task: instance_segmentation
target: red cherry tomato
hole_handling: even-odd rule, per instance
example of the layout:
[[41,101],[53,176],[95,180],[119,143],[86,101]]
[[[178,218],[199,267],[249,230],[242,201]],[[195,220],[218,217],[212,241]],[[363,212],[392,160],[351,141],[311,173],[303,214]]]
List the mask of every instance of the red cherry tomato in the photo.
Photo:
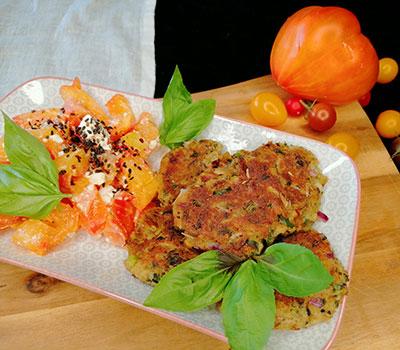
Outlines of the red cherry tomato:
[[371,99],[371,92],[368,92],[368,93],[359,98],[358,102],[359,102],[362,107],[364,107],[368,105]]
[[336,112],[334,108],[330,104],[324,103],[316,103],[311,109],[308,114],[308,122],[310,127],[314,130],[320,132],[325,131],[333,127],[336,122]]
[[286,100],[285,104],[286,110],[287,108],[288,115],[295,117],[299,116],[304,112],[305,108],[301,102],[301,98],[297,97],[293,97]]

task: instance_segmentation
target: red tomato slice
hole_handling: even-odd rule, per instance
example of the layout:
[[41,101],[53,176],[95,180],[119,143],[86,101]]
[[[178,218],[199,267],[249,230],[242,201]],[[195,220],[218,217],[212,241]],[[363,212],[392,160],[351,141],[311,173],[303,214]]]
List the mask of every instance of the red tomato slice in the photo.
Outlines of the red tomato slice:
[[133,204],[133,196],[125,192],[117,194],[117,198],[113,199],[108,209],[104,226],[101,228],[101,232],[105,239],[118,246],[124,246],[127,240],[133,231],[135,226],[134,222],[134,218],[136,210]]
[[135,227],[134,219],[136,211],[134,204],[134,197],[125,192],[118,195],[112,202],[112,214],[115,222],[124,232],[125,238],[129,238],[130,235],[133,231]]

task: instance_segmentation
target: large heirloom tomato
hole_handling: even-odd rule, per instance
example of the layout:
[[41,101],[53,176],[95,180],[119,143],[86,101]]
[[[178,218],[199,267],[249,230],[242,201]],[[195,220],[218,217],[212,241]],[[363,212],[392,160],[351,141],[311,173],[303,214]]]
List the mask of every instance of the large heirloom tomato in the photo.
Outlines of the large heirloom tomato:
[[355,15],[348,10],[338,7],[328,7],[310,6],[300,10],[287,19],[277,35],[271,52],[270,63],[272,75],[277,84],[291,94],[310,100],[316,99],[332,104],[342,104],[357,100],[371,90],[377,79],[379,67],[378,58],[374,48],[368,39],[361,32],[360,25]]

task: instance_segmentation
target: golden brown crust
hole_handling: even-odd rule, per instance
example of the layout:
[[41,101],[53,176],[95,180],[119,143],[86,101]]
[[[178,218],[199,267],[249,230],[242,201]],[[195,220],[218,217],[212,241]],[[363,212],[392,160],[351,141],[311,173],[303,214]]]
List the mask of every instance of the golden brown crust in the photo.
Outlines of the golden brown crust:
[[268,143],[251,152],[243,151],[233,156],[225,156],[221,158],[219,166],[210,168],[202,172],[194,185],[190,186],[178,196],[173,206],[175,225],[185,233],[187,245],[205,250],[215,245],[223,250],[244,257],[260,251],[264,243],[270,244],[277,236],[290,234],[296,231],[309,229],[316,219],[323,185],[327,180],[320,172],[315,157],[308,151],[302,148],[278,144]]
[[275,328],[293,330],[307,327],[313,324],[329,320],[334,314],[347,292],[348,275],[341,263],[335,256],[327,239],[324,235],[315,231],[309,231],[307,232],[301,232],[284,238],[283,242],[302,245],[315,253],[320,259],[323,264],[334,278],[333,282],[328,288],[323,291],[304,298],[298,298],[285,296],[275,291],[276,305],[276,315]]
[[221,154],[221,145],[212,141],[191,141],[186,146],[173,150],[163,158],[160,170],[164,184],[159,198],[164,207],[154,207],[143,212],[138,221],[135,232],[128,243],[129,257],[125,264],[133,275],[146,283],[153,285],[168,271],[175,266],[194,257],[203,251],[217,247],[242,258],[261,252],[265,246],[273,243],[279,235],[284,242],[302,245],[310,249],[318,256],[334,278],[332,285],[324,291],[305,298],[288,297],[275,292],[277,309],[275,329],[300,329],[331,318],[347,291],[347,273],[334,255],[329,243],[324,235],[309,229],[317,217],[323,186],[327,180],[318,169],[318,162],[312,153],[300,147],[269,143],[253,151],[241,151],[234,155],[227,153]]
[[167,153],[160,162],[160,173],[163,181],[158,197],[162,206],[171,205],[182,189],[185,188],[193,183],[199,174],[212,164],[221,155],[222,145],[217,142],[209,140],[202,140],[198,141],[192,141]]
[[128,270],[136,277],[142,281],[152,285],[158,282],[161,277],[172,268],[177,265],[196,256],[198,252],[185,246],[183,242],[184,237],[173,227],[172,209],[168,208],[153,207],[144,211],[139,218],[134,233],[128,241],[127,245],[129,256],[125,263]]

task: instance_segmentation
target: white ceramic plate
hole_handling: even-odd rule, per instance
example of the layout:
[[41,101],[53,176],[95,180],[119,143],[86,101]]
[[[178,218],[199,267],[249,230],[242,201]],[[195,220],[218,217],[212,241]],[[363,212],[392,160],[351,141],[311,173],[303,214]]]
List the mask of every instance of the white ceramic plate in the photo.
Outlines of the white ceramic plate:
[[[225,341],[220,315],[216,310],[209,309],[194,313],[170,313],[144,307],[143,302],[152,288],[132,277],[124,267],[123,262],[127,254],[125,250],[111,245],[82,232],[73,239],[45,257],[40,257],[18,247],[11,242],[11,232],[0,234],[0,261],[20,266],[46,274],[108,296],[173,320]],[[358,219],[360,193],[359,176],[354,164],[345,154],[325,144],[309,139],[258,126],[216,116],[201,138],[209,138],[222,142],[230,152],[242,149],[253,149],[267,141],[286,142],[290,144],[302,146],[312,151],[318,157],[322,171],[329,179],[323,197],[321,210],[329,216],[329,222],[317,222],[314,227],[325,234],[331,243],[336,254],[350,273],[353,258]],[[61,106],[62,101],[58,93],[60,85],[71,83],[67,78],[43,77],[26,82],[12,91],[0,101],[0,108],[10,116],[36,109]],[[338,329],[345,304],[345,300],[331,321],[299,331],[274,331],[269,341],[268,348],[273,349],[297,350],[301,349],[314,350],[326,349],[330,346]],[[162,117],[161,101],[125,93],[130,102],[136,115],[143,111],[151,112],[159,123]],[[117,91],[101,87],[84,84],[84,88],[103,104]],[[0,136],[2,132],[2,126],[0,121]]]

